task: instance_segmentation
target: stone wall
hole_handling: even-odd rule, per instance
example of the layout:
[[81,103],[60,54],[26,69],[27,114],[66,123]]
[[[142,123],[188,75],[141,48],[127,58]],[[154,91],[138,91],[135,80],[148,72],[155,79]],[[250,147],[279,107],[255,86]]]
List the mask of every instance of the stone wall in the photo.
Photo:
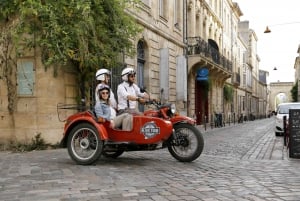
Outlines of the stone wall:
[[16,96],[16,108],[13,114],[9,114],[7,107],[7,92],[6,85],[3,79],[0,80],[0,138],[0,143],[3,144],[13,141],[28,143],[38,134],[47,142],[54,144],[60,141],[62,136],[64,123],[59,121],[57,113],[57,104],[60,103],[74,102],[76,95],[76,83],[74,73],[59,70],[57,78],[53,76],[53,72],[50,67],[46,72],[39,57],[34,58],[35,68],[35,79],[33,95],[27,96]]

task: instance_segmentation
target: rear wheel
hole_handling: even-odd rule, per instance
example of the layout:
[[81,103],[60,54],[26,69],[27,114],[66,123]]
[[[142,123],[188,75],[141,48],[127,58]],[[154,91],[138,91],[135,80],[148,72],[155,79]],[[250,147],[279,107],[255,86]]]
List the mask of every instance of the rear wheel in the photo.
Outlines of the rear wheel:
[[103,141],[100,140],[99,134],[96,128],[90,124],[88,123],[80,123],[72,129],[68,137],[67,148],[68,146],[68,152],[70,156],[77,164],[84,165],[88,165],[94,163],[100,157],[103,147]]
[[198,158],[202,152],[204,147],[204,140],[202,135],[200,131],[195,127],[189,124],[183,123],[179,124],[174,125],[175,133],[176,134],[172,135],[171,139],[168,145],[168,149],[170,153],[173,157],[179,161],[184,162],[190,162]]

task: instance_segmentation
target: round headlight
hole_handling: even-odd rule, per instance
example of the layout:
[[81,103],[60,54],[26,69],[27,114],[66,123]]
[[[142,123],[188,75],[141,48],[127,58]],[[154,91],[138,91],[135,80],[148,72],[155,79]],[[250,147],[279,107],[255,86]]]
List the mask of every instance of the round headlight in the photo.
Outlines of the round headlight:
[[176,108],[175,104],[171,104],[171,106],[170,106],[172,114],[175,114],[176,110]]

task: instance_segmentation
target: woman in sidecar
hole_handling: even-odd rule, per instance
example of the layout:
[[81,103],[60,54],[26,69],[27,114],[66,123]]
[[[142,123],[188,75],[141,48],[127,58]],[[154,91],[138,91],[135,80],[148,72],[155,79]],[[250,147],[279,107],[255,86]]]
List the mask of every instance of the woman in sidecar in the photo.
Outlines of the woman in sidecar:
[[120,128],[123,130],[129,131],[132,130],[132,119],[133,119],[132,115],[128,113],[124,113],[115,117],[112,116],[111,113],[109,98],[110,98],[110,89],[108,85],[106,85],[102,84],[97,92],[97,93],[99,97],[99,101],[97,101],[94,108],[95,112],[98,122],[103,122],[107,121],[110,122],[110,127],[115,128]]

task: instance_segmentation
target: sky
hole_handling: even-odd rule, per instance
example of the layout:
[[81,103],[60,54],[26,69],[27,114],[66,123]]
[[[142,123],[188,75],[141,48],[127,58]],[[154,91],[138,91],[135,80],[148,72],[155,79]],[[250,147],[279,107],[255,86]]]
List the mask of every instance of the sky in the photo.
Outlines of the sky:
[[[257,54],[260,58],[259,69],[268,71],[269,75],[268,82],[294,82],[295,78],[295,73],[294,66],[296,57],[300,55],[297,53],[300,42],[300,0],[231,0],[238,4],[243,14],[240,19],[242,21],[249,21],[249,28],[254,30],[258,38],[257,47]],[[267,25],[272,33],[263,33]],[[273,70],[275,66],[278,70]]]

